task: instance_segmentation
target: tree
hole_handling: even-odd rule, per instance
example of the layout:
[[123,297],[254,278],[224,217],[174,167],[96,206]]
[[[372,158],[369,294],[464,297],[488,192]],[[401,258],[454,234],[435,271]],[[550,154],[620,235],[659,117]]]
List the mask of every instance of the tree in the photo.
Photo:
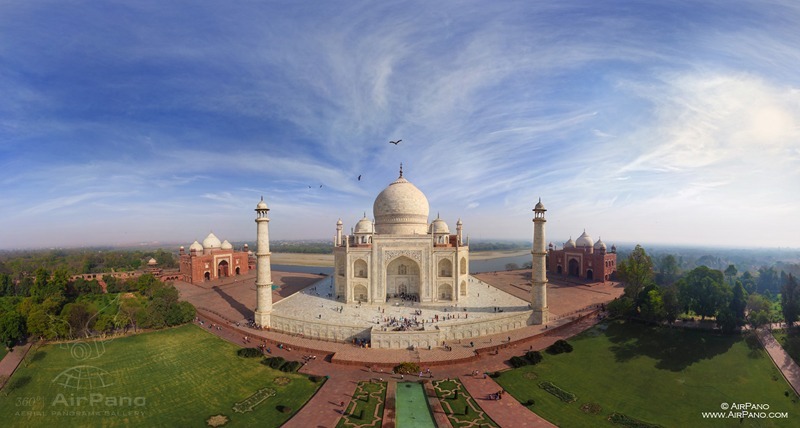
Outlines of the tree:
[[607,309],[609,313],[609,316],[613,318],[629,316],[635,309],[633,299],[626,296],[622,296],[618,298],[613,300],[606,305]]
[[762,295],[756,293],[748,296],[746,308],[747,316],[747,320],[751,327],[755,329],[770,322],[772,307],[772,303],[769,299]]
[[660,259],[658,266],[659,272],[657,276],[657,284],[664,286],[668,286],[674,283],[678,278],[680,274],[680,268],[677,260],[674,255],[668,254]]
[[734,264],[729,264],[727,268],[725,269],[724,274],[727,279],[728,277],[728,281],[731,286],[733,286],[733,280],[735,279],[738,272]]
[[13,346],[25,337],[26,326],[24,317],[16,311],[8,311],[0,316],[0,342],[9,349],[13,348]]
[[790,274],[786,279],[781,289],[781,301],[783,317],[788,327],[792,326],[794,322],[798,320],[798,316],[800,313],[800,290],[797,282],[793,275]]
[[10,296],[14,295],[14,288],[11,276],[5,273],[0,273],[0,296]]
[[65,305],[60,316],[69,326],[71,338],[90,337],[96,313],[90,310],[90,308],[84,303],[80,303],[76,302]]
[[122,301],[120,305],[120,312],[124,317],[126,321],[126,325],[132,325],[134,329],[134,332],[136,332],[139,321],[144,310],[142,303],[138,298],[135,297],[131,298],[127,298]]
[[748,293],[752,293],[756,292],[756,280],[753,276],[749,271],[745,271],[742,275],[740,279],[745,289]]
[[519,269],[519,265],[515,263],[507,263],[505,266],[505,270],[517,270]]
[[653,283],[654,279],[653,266],[652,260],[641,245],[637,245],[628,257],[618,264],[618,273],[620,278],[625,285],[625,295],[637,302],[639,301],[641,292],[644,288]]
[[677,319],[678,315],[682,312],[679,297],[679,292],[677,286],[671,285],[661,289],[662,298],[664,310],[664,319],[671,324]]
[[646,289],[645,296],[642,300],[640,311],[641,316],[646,320],[658,323],[666,318],[666,311],[664,307],[663,299],[659,288],[652,286]]
[[779,278],[778,274],[773,267],[763,267],[758,270],[759,274],[757,280],[757,292],[764,293],[769,290],[773,294],[777,293],[779,289],[780,285]]
[[731,293],[730,288],[723,282],[723,275],[721,271],[711,269],[705,266],[699,266],[691,271],[683,278],[678,282],[681,299],[685,306],[699,315],[704,319],[708,316],[715,316],[718,311],[728,305]]

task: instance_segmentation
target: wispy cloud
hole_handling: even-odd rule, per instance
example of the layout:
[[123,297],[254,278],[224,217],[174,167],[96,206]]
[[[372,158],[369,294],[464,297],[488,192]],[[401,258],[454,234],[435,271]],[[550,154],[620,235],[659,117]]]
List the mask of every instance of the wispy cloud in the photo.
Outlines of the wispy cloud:
[[[800,184],[800,88],[795,75],[800,66],[800,10],[795,2],[728,1],[606,4],[577,0],[550,4],[434,2],[263,5],[231,5],[148,2],[67,9],[40,2],[7,4],[0,19],[4,35],[0,47],[0,182],[5,188],[0,220],[16,222],[17,230],[0,232],[3,245],[32,241],[25,234],[39,227],[38,246],[62,239],[46,226],[49,207],[61,207],[75,232],[99,228],[110,240],[125,233],[148,240],[168,234],[194,237],[220,221],[231,234],[252,235],[251,209],[262,194],[273,209],[277,237],[325,237],[338,217],[358,219],[405,162],[406,176],[428,195],[432,211],[463,218],[467,227],[484,236],[528,237],[531,207],[541,195],[554,217],[547,223],[555,237],[593,226],[609,240],[650,236],[648,215],[681,220],[660,223],[661,235],[690,241],[711,230],[719,237],[735,220],[719,220],[745,200],[758,205],[770,223],[750,228],[748,240],[769,235],[768,227],[791,229],[800,207],[792,198]],[[404,142],[394,147],[387,140],[400,138]],[[691,207],[691,216],[674,207]]]

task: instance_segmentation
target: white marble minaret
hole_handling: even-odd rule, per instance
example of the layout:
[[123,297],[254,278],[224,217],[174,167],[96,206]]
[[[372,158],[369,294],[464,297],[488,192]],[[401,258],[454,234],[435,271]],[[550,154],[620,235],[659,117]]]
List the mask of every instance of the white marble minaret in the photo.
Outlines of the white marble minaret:
[[270,317],[272,310],[272,285],[270,260],[269,237],[268,225],[269,221],[268,214],[269,208],[262,198],[255,209],[257,216],[255,221],[257,225],[257,247],[256,251],[257,263],[257,275],[256,279],[257,299],[257,306],[254,320],[256,325],[262,328],[270,328]]
[[532,255],[532,273],[531,306],[533,312],[531,320],[531,324],[545,324],[548,322],[549,314],[547,303],[546,290],[547,284],[546,263],[545,225],[546,221],[544,214],[546,210],[540,199],[533,210],[534,212],[534,229]]

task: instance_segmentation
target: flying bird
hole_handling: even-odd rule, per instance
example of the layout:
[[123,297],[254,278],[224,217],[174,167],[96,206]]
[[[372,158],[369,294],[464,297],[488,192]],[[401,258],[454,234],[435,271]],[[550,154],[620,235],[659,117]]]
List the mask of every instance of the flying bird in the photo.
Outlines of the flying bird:
[[390,141],[389,143],[391,144],[398,145],[402,140],[400,139],[396,141]]
[[319,187],[320,188],[324,187],[323,186],[322,183]]
[[362,176],[360,174],[358,177],[358,181],[360,181]]

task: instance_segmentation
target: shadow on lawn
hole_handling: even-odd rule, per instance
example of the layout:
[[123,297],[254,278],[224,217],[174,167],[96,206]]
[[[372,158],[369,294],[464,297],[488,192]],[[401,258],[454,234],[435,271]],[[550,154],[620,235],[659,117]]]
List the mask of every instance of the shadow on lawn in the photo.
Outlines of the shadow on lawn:
[[676,328],[660,327],[628,322],[617,322],[609,325],[606,334],[609,339],[613,344],[610,349],[615,355],[617,362],[626,362],[638,356],[645,356],[658,360],[655,368],[672,371],[681,371],[693,364],[702,360],[710,359],[727,352],[737,341],[741,340],[740,336],[734,335],[724,335],[707,331],[701,331]]

